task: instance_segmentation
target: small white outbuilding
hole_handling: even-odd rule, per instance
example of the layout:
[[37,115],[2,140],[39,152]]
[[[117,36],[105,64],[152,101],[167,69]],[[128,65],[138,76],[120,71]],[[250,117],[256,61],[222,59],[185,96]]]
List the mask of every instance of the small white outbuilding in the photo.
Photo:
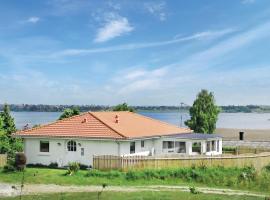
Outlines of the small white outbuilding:
[[178,155],[189,156],[201,154],[204,155],[218,155],[222,154],[222,139],[219,135],[213,134],[203,134],[193,133],[190,129],[178,127],[167,123],[130,112],[120,111],[122,112],[88,112],[75,116],[35,128],[16,132],[13,136],[23,138],[24,142],[24,151],[27,157],[27,164],[39,164],[48,165],[51,163],[56,163],[60,166],[66,166],[70,162],[78,162],[86,165],[91,166],[93,161],[93,155],[112,155],[121,156],[134,155],[157,156]]

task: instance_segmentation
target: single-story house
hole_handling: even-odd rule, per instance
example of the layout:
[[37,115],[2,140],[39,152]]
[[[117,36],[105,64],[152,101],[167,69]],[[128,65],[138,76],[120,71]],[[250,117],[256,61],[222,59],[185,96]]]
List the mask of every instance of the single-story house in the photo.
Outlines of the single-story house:
[[195,155],[199,154],[210,155],[217,155],[222,154],[222,139],[219,135],[203,134],[195,134],[190,129],[178,127],[170,124],[135,113],[122,111],[120,112],[88,112],[75,116],[35,128],[19,131],[14,134],[15,137],[23,138],[24,144],[24,151],[27,157],[27,163],[36,164],[38,163],[48,165],[53,162],[57,162],[59,166],[65,166],[70,162],[78,162],[87,165],[92,165],[93,155],[114,155],[118,156],[137,155],[147,155],[158,156],[170,154],[187,155]]

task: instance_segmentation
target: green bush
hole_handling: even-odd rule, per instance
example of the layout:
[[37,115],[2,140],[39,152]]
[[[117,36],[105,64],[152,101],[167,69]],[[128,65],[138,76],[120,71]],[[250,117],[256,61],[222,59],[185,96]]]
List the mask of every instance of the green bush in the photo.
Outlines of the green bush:
[[68,175],[72,175],[78,172],[80,168],[80,164],[77,162],[72,162],[70,163],[69,164],[67,174]]
[[17,170],[24,170],[24,169],[26,165],[26,157],[24,153],[17,153],[15,156],[15,166]]
[[80,163],[79,166],[80,164],[80,170],[84,170],[88,169],[88,166]]
[[14,172],[16,171],[16,169],[14,165],[12,165],[8,164],[4,166],[2,171],[5,173]]
[[49,164],[48,167],[49,168],[53,169],[57,169],[58,167],[58,163],[54,162],[53,162]]

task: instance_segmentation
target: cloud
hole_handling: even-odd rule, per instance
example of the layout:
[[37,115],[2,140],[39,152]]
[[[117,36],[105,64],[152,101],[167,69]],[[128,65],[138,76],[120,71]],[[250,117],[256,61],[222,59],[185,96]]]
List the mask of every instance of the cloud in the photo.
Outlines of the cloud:
[[120,17],[119,15],[119,17],[108,20],[105,25],[98,30],[96,37],[94,40],[94,42],[100,43],[101,42],[105,42],[114,38],[117,37],[121,36],[130,32],[134,30],[134,26],[133,28],[129,23],[128,19],[124,17]]
[[165,21],[167,18],[167,13],[165,12],[166,6],[166,2],[162,1],[158,2],[152,2],[148,3],[150,2],[144,4],[145,9],[151,14],[159,18],[160,21]]
[[[112,85],[114,85],[115,86],[111,89],[115,88],[120,88],[118,92],[116,92],[120,95],[124,95],[129,94],[140,91],[153,90],[159,89],[162,78],[168,73],[168,69],[165,67],[161,67],[163,68],[159,68],[151,70],[147,70],[146,68],[136,69],[130,69],[126,70],[123,72],[117,73],[112,80]],[[110,88],[111,87],[105,87],[109,90]],[[121,79],[118,78],[121,77]]]
[[33,16],[29,18],[26,20],[26,22],[35,24],[36,23],[40,21],[40,18],[35,16]]
[[118,51],[139,49],[156,47],[169,45],[193,40],[213,39],[221,37],[232,33],[236,31],[235,29],[229,28],[225,29],[213,31],[207,31],[193,34],[193,35],[177,38],[171,40],[154,42],[144,43],[134,43],[122,45],[107,47],[102,48],[84,49],[67,49],[53,53],[50,57],[58,57],[73,56],[88,55],[86,54],[102,53]]
[[244,4],[251,4],[255,3],[255,0],[242,0],[241,3]]

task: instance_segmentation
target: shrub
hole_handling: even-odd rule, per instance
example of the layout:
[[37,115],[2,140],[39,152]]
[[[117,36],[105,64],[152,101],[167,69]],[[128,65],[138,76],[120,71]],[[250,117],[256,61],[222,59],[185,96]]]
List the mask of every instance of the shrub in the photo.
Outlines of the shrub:
[[199,194],[199,191],[193,186],[189,188],[190,192],[190,193],[195,194]]
[[70,175],[72,175],[78,172],[80,168],[80,166],[78,162],[72,162],[70,163],[69,164],[67,174]]
[[58,163],[54,162],[53,162],[49,164],[48,167],[49,168],[53,169],[57,169],[58,167]]
[[269,172],[270,172],[270,162],[267,166],[266,165],[264,169]]
[[144,177],[144,173],[141,171],[140,171],[131,170],[127,172],[125,177],[126,177],[127,180],[136,180]]
[[14,165],[6,164],[3,168],[3,172],[6,173],[11,172],[15,172],[16,171],[16,167],[15,169]]
[[48,168],[48,166],[40,163],[30,163],[26,165],[26,167],[33,168]]
[[26,165],[26,157],[24,153],[17,153],[15,156],[15,166],[17,170],[24,170],[24,169]]
[[88,166],[80,163],[79,166],[80,166],[80,170],[84,170],[88,169]]

